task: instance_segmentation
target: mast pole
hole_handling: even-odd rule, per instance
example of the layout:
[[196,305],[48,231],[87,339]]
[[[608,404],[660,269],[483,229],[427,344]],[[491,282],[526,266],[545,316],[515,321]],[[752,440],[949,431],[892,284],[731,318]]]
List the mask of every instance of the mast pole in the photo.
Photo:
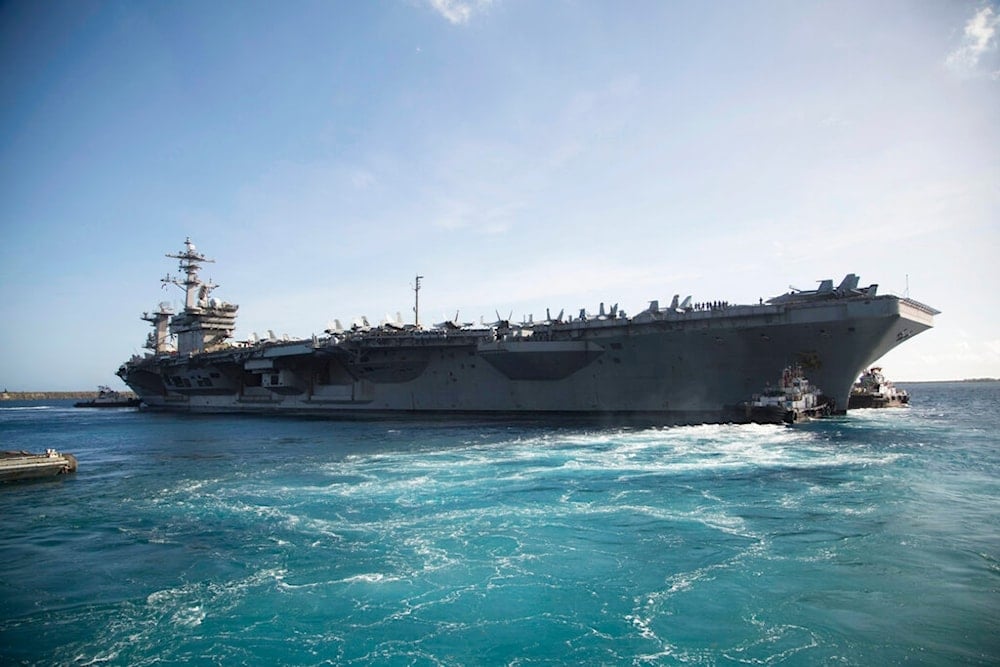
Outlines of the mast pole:
[[419,291],[421,287],[420,281],[424,277],[418,274],[415,279],[414,289],[415,297],[415,304],[414,308],[415,320],[415,327],[419,327]]

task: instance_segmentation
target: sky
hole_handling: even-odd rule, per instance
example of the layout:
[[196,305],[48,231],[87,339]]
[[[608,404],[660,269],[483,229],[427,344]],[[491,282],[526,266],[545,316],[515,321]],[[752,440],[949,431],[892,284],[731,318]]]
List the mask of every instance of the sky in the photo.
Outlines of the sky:
[[617,303],[630,314],[675,295],[746,304],[853,272],[883,293],[906,295],[941,310],[934,327],[882,358],[887,375],[898,382],[1000,376],[1000,4],[978,0],[741,1],[411,0],[261,2],[18,0],[0,3],[0,385],[16,392],[124,387],[113,372],[144,344],[149,325],[138,318],[162,301],[183,304],[181,290],[162,284],[187,236],[211,259],[202,274],[220,286],[213,295],[240,305],[236,339],[271,330],[299,338],[322,332],[333,319],[412,317],[414,276],[422,274],[421,321],[493,319]]

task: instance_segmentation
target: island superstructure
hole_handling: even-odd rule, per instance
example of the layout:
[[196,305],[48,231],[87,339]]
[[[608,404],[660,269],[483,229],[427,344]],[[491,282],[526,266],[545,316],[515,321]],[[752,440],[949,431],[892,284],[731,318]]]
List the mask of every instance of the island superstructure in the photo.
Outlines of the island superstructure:
[[644,311],[628,317],[617,305],[574,317],[558,316],[518,323],[499,319],[491,325],[445,322],[429,328],[392,320],[374,328],[365,321],[350,328],[331,327],[321,335],[299,340],[255,339],[233,342],[237,307],[210,296],[217,286],[199,279],[201,265],[209,261],[188,238],[183,251],[167,256],[179,260],[183,277],[162,279],[185,289],[185,308],[175,315],[166,302],[155,312],[142,315],[154,328],[147,341],[149,353],[132,357],[117,372],[148,408],[192,412],[227,412],[341,415],[410,414],[554,414],[645,417],[664,423],[709,423],[746,421],[745,402],[792,363],[800,367],[824,390],[835,411],[844,412],[857,374],[891,349],[932,326],[936,310],[911,299],[877,293],[877,284],[859,288],[859,278],[851,273],[835,287],[832,280],[822,280],[817,290],[794,290],[755,305],[732,305],[721,302],[693,303],[676,295],[668,307],[652,301]]

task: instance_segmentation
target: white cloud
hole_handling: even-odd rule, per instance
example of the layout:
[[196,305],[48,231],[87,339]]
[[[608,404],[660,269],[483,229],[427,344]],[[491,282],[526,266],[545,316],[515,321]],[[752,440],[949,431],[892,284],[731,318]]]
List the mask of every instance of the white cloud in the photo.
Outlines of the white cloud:
[[449,200],[441,204],[439,208],[439,212],[434,216],[433,225],[445,230],[455,230],[467,227],[472,213],[472,207],[465,202],[453,200]]
[[518,202],[496,203],[467,199],[461,200],[449,198],[436,205],[437,210],[432,216],[432,224],[436,227],[449,231],[468,229],[483,235],[494,235],[506,233],[511,228],[520,208]]
[[492,2],[492,0],[428,0],[431,8],[451,23],[456,25],[467,23],[475,13],[485,10]]
[[349,176],[352,184],[356,189],[361,190],[372,186],[376,181],[375,176],[369,171],[362,169],[358,169]]
[[961,75],[970,76],[975,75],[984,55],[996,51],[997,44],[996,39],[997,28],[1000,23],[1000,16],[995,13],[992,7],[983,7],[966,24],[964,31],[961,45],[948,55],[946,63],[949,68]]

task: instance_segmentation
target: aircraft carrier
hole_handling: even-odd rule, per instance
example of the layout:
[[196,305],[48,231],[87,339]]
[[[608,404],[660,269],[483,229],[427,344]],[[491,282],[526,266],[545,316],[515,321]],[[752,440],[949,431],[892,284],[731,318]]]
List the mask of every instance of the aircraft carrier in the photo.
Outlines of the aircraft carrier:
[[[183,310],[175,314],[167,303],[141,317],[152,325],[145,355],[135,355],[116,372],[149,409],[205,413],[301,414],[338,416],[419,415],[519,415],[641,418],[667,424],[746,422],[746,403],[792,364],[802,369],[840,413],[846,410],[851,389],[860,372],[897,345],[932,326],[937,310],[908,298],[877,294],[877,284],[859,288],[859,278],[851,273],[837,285],[824,279],[814,291],[794,290],[752,306],[674,298],[665,308],[654,300],[645,311],[629,316],[615,305],[597,312],[517,322],[499,319],[489,325],[452,321],[421,327],[417,300],[414,324],[405,324],[398,318],[373,327],[364,319],[347,328],[336,323],[319,336],[296,340],[252,336],[241,343],[233,340],[238,306],[210,296],[217,286],[198,277],[202,265],[209,261],[188,238],[182,251],[166,256],[179,260],[180,275],[161,280],[182,287],[186,298]],[[414,288],[419,299],[419,276]]]

